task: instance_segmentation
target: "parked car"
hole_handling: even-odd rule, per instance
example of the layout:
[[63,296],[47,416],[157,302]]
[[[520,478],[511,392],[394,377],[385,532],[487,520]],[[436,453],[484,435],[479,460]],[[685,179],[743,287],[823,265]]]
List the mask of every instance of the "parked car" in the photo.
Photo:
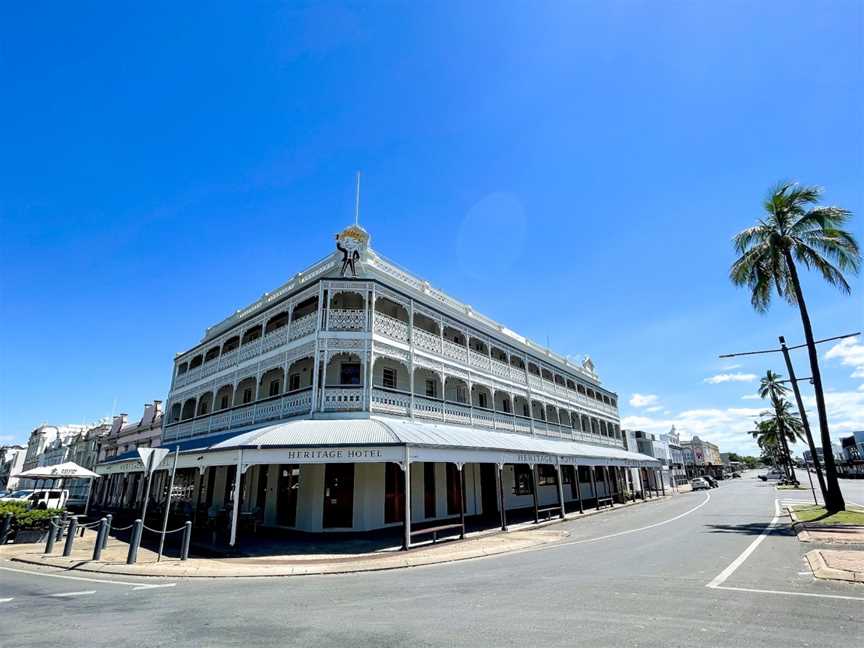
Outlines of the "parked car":
[[57,489],[24,489],[15,491],[4,497],[0,498],[0,501],[15,501],[27,503],[30,508],[42,509],[53,508],[61,509],[65,507],[69,497],[69,491]]
[[780,480],[785,478],[785,475],[783,471],[778,469],[772,469],[767,472],[759,475],[758,474],[758,478],[763,481],[775,481]]
[[711,488],[715,488],[719,486],[718,482],[713,476],[709,475],[703,475],[702,478],[706,481],[707,481],[709,485]]
[[731,475],[732,478],[741,478],[741,474],[737,472],[733,472]]
[[709,490],[711,487],[705,479],[701,477],[697,477],[691,480],[692,490]]

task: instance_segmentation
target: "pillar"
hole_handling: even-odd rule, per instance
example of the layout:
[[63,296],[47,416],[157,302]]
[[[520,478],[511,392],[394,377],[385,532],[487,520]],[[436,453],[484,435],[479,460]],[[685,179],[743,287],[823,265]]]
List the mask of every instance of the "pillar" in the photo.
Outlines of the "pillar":
[[530,467],[532,490],[533,501],[534,519],[535,524],[539,523],[538,500],[537,484],[536,465],[532,464],[528,466]]
[[565,519],[566,515],[562,476],[560,464],[556,464],[556,475],[558,495],[558,501],[560,509],[560,518]]
[[503,484],[503,468],[502,464],[496,464],[497,477],[497,481],[499,496],[500,507],[501,529],[503,531],[507,531],[507,526],[505,504],[505,496]]

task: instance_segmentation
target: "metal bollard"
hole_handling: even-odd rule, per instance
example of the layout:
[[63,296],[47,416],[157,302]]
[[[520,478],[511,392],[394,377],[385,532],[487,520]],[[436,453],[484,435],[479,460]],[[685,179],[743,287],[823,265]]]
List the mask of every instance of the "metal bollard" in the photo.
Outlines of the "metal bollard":
[[60,540],[63,536],[63,532],[66,522],[68,514],[64,511],[57,526],[57,531],[55,537],[56,540]]
[[137,555],[143,530],[143,521],[140,519],[136,519],[133,524],[126,564],[135,564],[137,560]]
[[94,546],[92,560],[96,561],[100,560],[104,542],[104,538],[107,533],[107,519],[103,517],[100,521],[96,539]]
[[0,545],[5,544],[11,529],[12,519],[12,512],[7,512],[4,516],[2,522],[0,525]]
[[78,523],[76,517],[71,517],[69,521],[69,526],[67,532],[63,553],[64,558],[71,555],[74,540],[76,535]]
[[102,542],[102,547],[103,551],[106,548],[112,526],[112,518],[113,520],[112,514],[109,513],[106,517],[107,524],[106,527],[106,531],[103,537]]
[[182,540],[181,553],[180,560],[184,561],[188,559],[189,549],[191,539],[192,525],[191,521],[185,522]]
[[45,548],[45,554],[51,554],[53,551],[55,542],[57,535],[55,530],[60,526],[60,520],[59,516],[53,516],[51,519],[51,523]]

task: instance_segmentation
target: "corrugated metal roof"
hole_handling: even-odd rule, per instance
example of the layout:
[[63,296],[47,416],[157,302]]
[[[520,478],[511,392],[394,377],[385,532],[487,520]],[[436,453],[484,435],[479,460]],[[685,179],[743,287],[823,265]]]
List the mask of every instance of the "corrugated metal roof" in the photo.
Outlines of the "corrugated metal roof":
[[245,447],[331,446],[366,445],[387,445],[402,443],[387,427],[375,419],[367,418],[357,419],[332,419],[314,420],[306,419],[284,422],[247,432],[211,446],[211,450]]
[[[181,453],[189,451],[206,449],[212,447],[213,445],[237,435],[236,432],[229,432],[203,437],[197,437],[177,442],[168,442],[158,447],[167,449],[173,453],[178,446]],[[100,463],[100,465],[110,464],[122,461],[126,461],[140,458],[137,449],[128,451]]]
[[426,447],[480,449],[579,457],[590,459],[614,459],[645,464],[656,464],[657,460],[647,455],[627,451],[622,448],[615,448],[562,440],[556,440],[457,425],[438,424],[385,417],[311,420],[307,419],[284,422],[240,434],[209,446],[210,450],[257,447],[396,445],[422,446]]
[[414,446],[477,448],[592,458],[611,458],[631,461],[656,463],[656,459],[647,455],[627,451],[622,448],[615,448],[562,440],[556,440],[475,428],[464,426],[419,422],[381,417],[379,420],[390,428],[402,443]]

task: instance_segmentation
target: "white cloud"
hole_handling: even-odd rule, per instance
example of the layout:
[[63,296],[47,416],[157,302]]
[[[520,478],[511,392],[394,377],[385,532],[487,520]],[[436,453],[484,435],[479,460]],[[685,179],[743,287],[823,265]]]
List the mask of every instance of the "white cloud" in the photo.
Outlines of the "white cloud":
[[864,345],[858,343],[857,338],[846,338],[836,344],[826,352],[824,358],[830,359],[840,358],[842,366],[851,366],[854,368],[851,378],[864,378]]
[[730,371],[732,370],[741,368],[743,366],[740,364],[730,364],[722,367],[723,371]]
[[663,409],[662,406],[657,405],[657,406],[648,407],[645,411],[651,413],[659,411]]
[[746,394],[741,397],[741,399],[746,400],[759,400],[762,398],[757,394]]
[[748,374],[737,372],[739,373],[730,373],[718,374],[704,379],[704,383],[717,384],[729,382],[750,382],[756,379],[756,374]]
[[634,393],[629,402],[631,406],[639,408],[655,404],[658,399],[657,395],[651,394],[644,394]]

